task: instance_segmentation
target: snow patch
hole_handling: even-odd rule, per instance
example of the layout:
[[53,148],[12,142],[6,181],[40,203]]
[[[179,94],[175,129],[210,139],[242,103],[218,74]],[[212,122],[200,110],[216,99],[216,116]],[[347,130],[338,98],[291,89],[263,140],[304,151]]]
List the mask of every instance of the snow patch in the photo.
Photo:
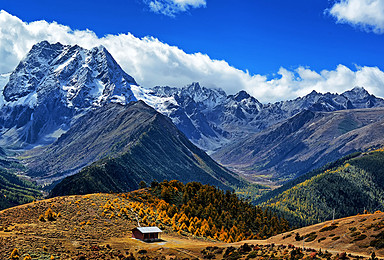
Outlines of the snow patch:
[[10,73],[6,74],[0,74],[0,108],[5,104],[4,95],[3,97],[3,92],[4,88],[8,82],[9,81]]
[[145,102],[148,105],[152,107],[159,112],[167,116],[169,116],[172,111],[169,108],[170,105],[178,106],[178,104],[173,96],[167,97],[160,97],[155,95],[152,90],[143,88],[143,87],[138,86],[134,85],[131,85],[131,90],[136,98],[137,100],[141,100]]

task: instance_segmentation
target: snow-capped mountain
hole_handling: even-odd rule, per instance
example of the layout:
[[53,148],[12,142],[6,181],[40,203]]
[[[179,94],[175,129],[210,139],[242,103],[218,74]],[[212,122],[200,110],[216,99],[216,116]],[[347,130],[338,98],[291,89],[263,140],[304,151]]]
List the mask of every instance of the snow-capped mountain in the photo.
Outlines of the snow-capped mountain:
[[50,143],[57,139],[62,133],[66,132],[74,121],[90,109],[99,107],[111,102],[127,104],[131,101],[142,100],[163,114],[171,118],[174,124],[195,144],[207,151],[213,151],[226,144],[252,133],[257,133],[306,109],[314,111],[332,111],[357,108],[384,107],[384,100],[371,95],[364,88],[355,88],[342,94],[321,93],[313,92],[297,99],[264,105],[244,91],[228,96],[223,90],[207,88],[196,83],[180,88],[164,86],[147,89],[139,86],[132,77],[123,71],[106,49],[102,46],[87,50],[78,46],[63,45],[59,43],[53,44],[43,41],[33,46],[31,50],[11,74],[0,75],[0,145]]
[[199,85],[199,83],[193,83],[193,84],[182,88],[160,87],[152,88],[148,93],[160,98],[172,98],[172,102],[162,104],[162,112],[171,118],[178,128],[184,132],[190,140],[207,151],[212,151],[239,138],[241,138],[251,133],[256,133],[293,116],[303,110],[320,111],[326,112],[349,109],[360,108],[384,107],[384,100],[369,94],[364,88],[356,87],[341,94],[336,94],[328,93],[322,94],[315,91],[305,96],[292,100],[279,102],[271,104],[263,104],[246,92],[241,91],[235,95],[227,95],[223,90],[217,89],[208,89]]
[[[88,50],[75,46],[63,45],[59,43],[53,44],[43,41],[33,46],[31,50],[10,75],[7,83],[2,89],[2,94],[0,100],[0,125],[2,129],[2,138],[7,144],[17,141],[32,143],[48,138],[48,142],[55,138],[68,128],[73,118],[81,114],[91,107],[101,106],[108,102],[114,102],[124,104],[136,100],[131,89],[131,85],[137,85],[134,79],[123,71],[106,49],[102,46]],[[0,86],[5,85],[1,83],[8,79],[5,75],[0,82]]]

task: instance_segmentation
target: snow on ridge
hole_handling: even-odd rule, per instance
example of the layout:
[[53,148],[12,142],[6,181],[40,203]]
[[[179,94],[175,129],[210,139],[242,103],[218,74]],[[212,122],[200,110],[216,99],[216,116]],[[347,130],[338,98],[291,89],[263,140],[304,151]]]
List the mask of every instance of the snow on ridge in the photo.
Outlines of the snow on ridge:
[[131,90],[136,98],[137,100],[141,100],[145,102],[148,105],[152,107],[159,112],[167,116],[172,112],[168,107],[168,106],[172,104],[176,106],[178,106],[178,104],[174,98],[173,96],[166,97],[162,97],[155,95],[151,89],[147,89],[136,85],[131,85]]

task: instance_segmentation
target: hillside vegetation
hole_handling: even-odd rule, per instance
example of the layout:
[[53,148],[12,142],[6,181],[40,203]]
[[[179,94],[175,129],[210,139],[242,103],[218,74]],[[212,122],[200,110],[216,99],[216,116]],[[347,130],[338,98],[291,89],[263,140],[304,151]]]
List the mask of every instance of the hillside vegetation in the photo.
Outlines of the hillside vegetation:
[[[328,222],[284,233],[265,240],[249,240],[232,243],[226,243],[210,238],[214,228],[219,226],[220,217],[204,219],[200,217],[211,207],[204,207],[207,203],[217,200],[218,204],[208,213],[216,216],[221,211],[231,223],[231,229],[227,234],[237,240],[236,235],[241,235],[242,223],[252,228],[257,219],[264,221],[268,229],[273,229],[273,214],[250,205],[236,198],[233,193],[220,191],[210,186],[196,183],[182,184],[176,181],[159,183],[153,183],[153,188],[147,188],[125,194],[97,194],[66,196],[39,201],[0,211],[0,255],[5,259],[105,259],[123,260],[146,259],[300,259],[359,259],[368,259],[374,251],[378,257],[384,256],[383,243],[384,213],[368,214],[336,220],[334,224]],[[131,229],[137,226],[137,221],[143,226],[156,225],[162,229],[161,240],[156,243],[145,243],[131,238]],[[188,199],[198,206],[190,208],[184,201]],[[229,195],[228,203],[220,203]],[[254,210],[260,216],[249,214]],[[192,224],[185,229],[188,220]],[[172,218],[168,217],[171,212],[175,212]],[[240,211],[251,212],[239,215]],[[227,224],[223,221],[224,231]],[[280,219],[280,224],[284,224],[284,220]],[[305,249],[302,249],[304,239]],[[195,233],[189,231],[194,228]],[[272,220],[267,216],[271,214]]]
[[14,174],[23,169],[23,166],[15,160],[8,158],[7,153],[4,149],[0,148],[0,210],[14,206],[26,203],[31,202],[35,199],[41,197],[42,195],[37,186],[31,182],[20,178]]
[[354,158],[349,157],[332,164],[327,168],[315,175],[316,172],[309,174],[307,179],[287,189],[280,189],[280,193],[271,198],[266,202],[263,205],[282,213],[292,224],[297,226],[321,222],[331,218],[334,209],[336,218],[344,217],[361,213],[365,210],[372,212],[384,209],[384,149],[379,149],[366,153],[364,153]]
[[[201,236],[223,241],[228,242],[240,241],[246,239],[257,239],[266,238],[283,232],[288,230],[289,226],[287,221],[268,210],[264,210],[245,201],[237,197],[233,192],[220,190],[212,186],[194,182],[183,184],[178,181],[166,181],[159,183],[153,183],[152,193],[154,197],[154,202],[158,209],[162,211],[161,215],[172,224],[174,231],[186,232],[197,236]],[[174,225],[177,221],[180,225]]]

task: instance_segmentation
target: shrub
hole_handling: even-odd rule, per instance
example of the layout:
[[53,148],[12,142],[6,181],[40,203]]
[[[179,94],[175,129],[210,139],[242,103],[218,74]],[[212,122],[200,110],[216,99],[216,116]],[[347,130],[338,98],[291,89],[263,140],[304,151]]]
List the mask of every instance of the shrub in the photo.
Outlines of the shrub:
[[333,230],[337,228],[338,226],[335,224],[330,225],[332,226],[325,225],[321,230],[320,228],[319,232],[323,232]]
[[13,250],[9,258],[12,259],[19,259],[20,255],[18,249],[16,248],[14,249]]
[[314,241],[317,237],[316,232],[311,232],[313,233],[308,234],[305,236],[306,238],[305,242],[310,242]]
[[354,239],[354,241],[358,241],[363,240],[368,236],[364,234],[362,234],[360,235]]
[[56,220],[55,216],[56,218],[56,213],[53,212],[51,208],[47,208],[49,209],[45,212],[45,218],[49,221],[54,221]]
[[39,217],[39,221],[44,222],[46,221],[42,213]]
[[325,237],[323,237],[319,239],[318,242],[319,243],[327,238]]

